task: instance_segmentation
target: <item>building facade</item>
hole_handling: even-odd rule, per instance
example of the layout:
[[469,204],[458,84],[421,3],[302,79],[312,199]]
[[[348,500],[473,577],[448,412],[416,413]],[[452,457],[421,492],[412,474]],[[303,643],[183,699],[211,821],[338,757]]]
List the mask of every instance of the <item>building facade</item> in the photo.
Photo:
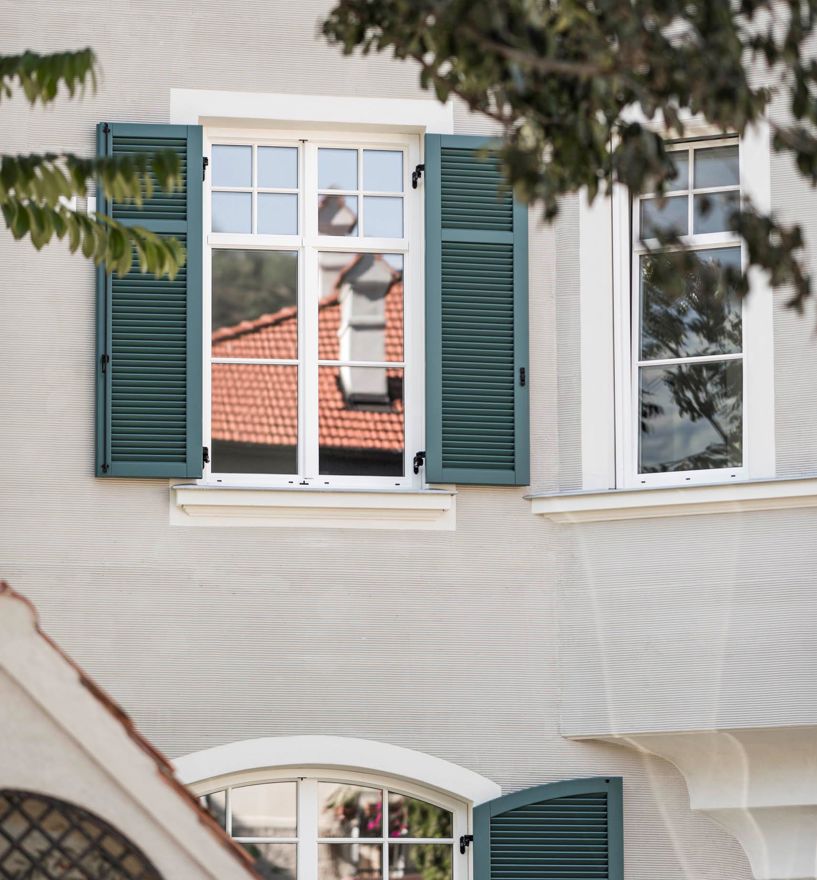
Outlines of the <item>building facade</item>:
[[[616,876],[619,843],[627,878],[817,877],[817,707],[813,592],[817,411],[811,381],[817,362],[813,313],[797,316],[759,279],[742,305],[717,277],[743,257],[724,217],[742,194],[817,231],[817,201],[760,128],[741,140],[691,124],[678,149],[678,183],[664,206],[622,193],[592,205],[570,197],[553,226],[495,192],[499,172],[479,150],[494,129],[456,103],[442,106],[419,88],[417,70],[385,57],[344,57],[315,34],[330,4],[110,4],[0,1],[3,52],[94,47],[104,70],[98,93],[33,111],[19,97],[3,104],[3,151],[135,152],[170,145],[185,163],[185,192],[151,202],[139,222],[186,238],[185,274],[158,287],[136,275],[110,280],[57,244],[39,253],[5,235],[0,243],[4,314],[2,576],[36,603],[48,632],[122,704],[236,838],[246,838],[269,877],[480,879],[480,822],[499,832],[479,806],[538,786],[565,783],[534,802],[570,797],[591,815],[606,798],[603,856],[581,855],[569,876]],[[650,284],[651,259],[641,244],[655,227],[671,220],[705,256],[680,297]],[[532,877],[523,869],[496,861],[492,873]],[[623,793],[623,831],[616,827],[618,779]]]

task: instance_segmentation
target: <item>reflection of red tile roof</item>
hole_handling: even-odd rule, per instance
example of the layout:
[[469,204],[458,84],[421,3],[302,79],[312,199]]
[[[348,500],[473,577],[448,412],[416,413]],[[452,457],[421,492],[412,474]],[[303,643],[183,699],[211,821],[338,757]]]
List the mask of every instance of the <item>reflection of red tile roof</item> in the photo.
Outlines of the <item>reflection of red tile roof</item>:
[[[214,364],[212,387],[212,436],[214,440],[281,446],[295,446],[297,439],[297,366]],[[338,381],[339,367],[320,367],[319,372],[319,425],[321,446],[380,450],[401,452],[403,448],[403,400],[395,400],[392,411],[374,411],[363,406],[350,407],[345,400]],[[277,312],[214,331],[212,335],[212,353],[214,357],[292,359],[296,357],[297,313],[295,307],[285,307]],[[340,296],[336,289],[319,303],[319,358],[329,360],[339,360]],[[385,300],[386,326],[385,352],[387,361],[402,361],[403,281],[395,281],[388,290]],[[387,376],[399,378],[402,370],[389,368]]]

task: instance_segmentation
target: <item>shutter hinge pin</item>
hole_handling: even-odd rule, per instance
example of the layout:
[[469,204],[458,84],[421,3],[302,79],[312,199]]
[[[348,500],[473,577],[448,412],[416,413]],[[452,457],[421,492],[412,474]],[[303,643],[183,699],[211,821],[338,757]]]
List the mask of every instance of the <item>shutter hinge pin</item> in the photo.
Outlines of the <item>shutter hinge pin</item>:
[[460,836],[459,841],[459,848],[461,854],[465,854],[468,846],[472,843],[474,839],[474,835],[469,834]]
[[206,178],[206,173],[209,163],[209,159],[205,156],[202,161],[202,180],[204,181]]
[[421,163],[417,165],[412,173],[411,177],[412,183],[412,188],[417,189],[418,185],[418,181],[420,180],[425,169],[425,165]]
[[209,464],[210,460],[209,447],[204,446],[202,452],[202,457],[203,465]]
[[524,387],[526,384],[526,371],[525,367],[521,367],[519,371],[519,376],[520,386]]
[[107,122],[103,124],[103,126],[102,130],[105,135],[109,134],[111,130],[109,125]]
[[106,374],[107,370],[107,366],[110,362],[110,355],[106,353],[101,355],[100,360],[101,372]]
[[420,469],[424,464],[426,456],[426,451],[420,451],[415,454],[413,461],[413,470],[414,474],[418,474]]
[[101,466],[101,470],[103,473],[107,473],[109,469],[109,465],[107,464],[102,464]]

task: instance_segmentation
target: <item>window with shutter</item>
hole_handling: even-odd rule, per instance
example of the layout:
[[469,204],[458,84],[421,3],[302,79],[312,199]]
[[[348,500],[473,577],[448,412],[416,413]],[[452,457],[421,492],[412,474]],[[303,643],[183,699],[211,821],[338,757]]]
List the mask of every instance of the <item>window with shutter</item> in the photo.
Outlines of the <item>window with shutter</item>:
[[172,150],[179,158],[184,186],[171,194],[157,188],[142,204],[110,202],[98,193],[99,210],[123,224],[137,226],[179,239],[186,248],[186,264],[173,280],[140,273],[137,262],[127,275],[120,278],[100,268],[97,274],[97,374],[96,393],[97,475],[121,477],[200,477],[202,472],[201,349],[201,314],[202,134],[200,126],[104,123],[97,130],[98,153],[102,156],[150,155],[161,150]]
[[474,812],[474,880],[623,880],[622,784],[620,778],[608,777],[571,780],[534,787],[495,799],[477,807]]
[[428,481],[522,486],[529,482],[527,254],[527,209],[503,187],[503,176],[497,157],[491,154],[491,142],[479,137],[427,135],[425,162],[426,211],[427,473]]

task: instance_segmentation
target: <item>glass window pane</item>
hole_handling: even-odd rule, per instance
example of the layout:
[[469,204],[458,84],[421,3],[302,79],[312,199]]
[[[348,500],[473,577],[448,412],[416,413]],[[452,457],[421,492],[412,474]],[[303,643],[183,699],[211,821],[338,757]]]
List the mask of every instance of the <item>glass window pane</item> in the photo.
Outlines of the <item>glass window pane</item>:
[[252,187],[252,147],[240,145],[214,145],[212,149],[212,185],[220,187]]
[[676,175],[667,181],[666,185],[667,191],[674,191],[687,189],[689,182],[689,158],[688,151],[670,151],[669,155],[676,167]]
[[725,275],[725,270],[741,273],[741,248],[734,247],[698,251],[685,254],[663,253],[642,256],[640,261],[641,289],[641,359],[675,358],[741,351],[741,299]]
[[278,194],[258,193],[258,217],[257,230],[258,234],[281,235],[295,235],[298,231],[298,196],[294,194]]
[[284,188],[294,189],[298,187],[298,151],[296,147],[265,147],[259,146],[257,152],[257,164],[258,186],[264,188]]
[[275,359],[297,359],[298,253],[293,251],[215,249],[212,253],[212,352],[214,357],[233,357]]
[[277,782],[235,787],[231,789],[230,807],[232,820],[232,837],[294,837],[296,833],[296,822],[297,782]]
[[222,192],[213,192],[212,197],[212,231],[224,233],[252,233],[252,193]]
[[323,843],[318,845],[318,880],[382,880],[382,844],[350,843]]
[[226,828],[226,795],[225,791],[217,791],[199,798],[200,804],[219,824],[222,828]]
[[259,876],[265,880],[296,880],[297,844],[244,842],[240,845],[254,858],[254,867]]
[[452,836],[453,817],[451,812],[422,800],[395,793],[389,792],[389,837],[432,838],[440,837],[445,838]]
[[344,366],[340,367],[319,367],[319,473],[325,475],[404,476],[404,430],[403,369],[394,368]]
[[403,198],[365,196],[364,201],[364,236],[374,237],[403,238]]
[[318,195],[318,230],[320,235],[333,235],[344,236],[357,235],[358,229],[358,198],[354,196],[332,195]]
[[319,821],[318,832],[320,837],[382,837],[382,793],[379,789],[339,783],[319,782]]
[[403,357],[403,255],[334,253],[323,252],[319,255],[320,291],[318,323],[319,331],[319,359],[326,360],[378,361],[401,362]]
[[353,190],[358,189],[358,154],[356,149],[341,149],[319,148],[318,153],[318,189]]
[[654,237],[658,231],[671,232],[682,235],[687,233],[688,221],[688,196],[676,196],[665,199],[663,206],[659,204],[659,199],[641,199],[640,208],[641,239]]
[[298,366],[288,366],[226,363],[212,365],[212,452],[212,471],[218,473],[293,474],[297,472]]
[[368,191],[381,192],[403,192],[403,151],[364,150],[363,155],[363,188]]
[[742,360],[733,360],[711,363],[648,367],[640,367],[640,431],[639,472],[646,473],[738,467],[742,465]]
[[444,844],[407,844],[391,843],[389,847],[389,880],[449,880],[452,876],[452,846]]
[[738,186],[740,181],[739,172],[739,158],[738,145],[731,146],[699,149],[694,152],[694,170],[695,174],[694,185],[696,189],[709,187]]
[[730,220],[732,213],[739,209],[739,197],[737,192],[726,192],[694,196],[694,204],[693,233],[698,234],[711,233],[734,230],[734,224]]

